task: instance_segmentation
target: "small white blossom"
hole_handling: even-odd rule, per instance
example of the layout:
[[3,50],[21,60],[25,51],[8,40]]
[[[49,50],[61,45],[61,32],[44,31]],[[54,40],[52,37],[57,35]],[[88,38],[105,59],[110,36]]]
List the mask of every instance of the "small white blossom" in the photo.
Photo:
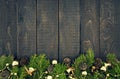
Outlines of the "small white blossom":
[[66,70],[67,72],[68,73],[73,72],[75,69],[71,67]]
[[70,73],[71,71],[71,69],[69,67],[66,71],[68,72],[66,73]]
[[9,63],[6,63],[6,66],[9,66]]
[[16,66],[20,64],[19,63],[18,61],[13,61],[12,64],[12,66]]
[[113,75],[116,77],[117,77],[117,75]]
[[33,73],[36,69],[32,68],[34,67],[29,67],[29,70],[26,66],[25,69],[26,71],[31,77]]
[[29,72],[31,72],[31,73],[35,71],[36,70],[32,67],[29,67]]
[[104,63],[105,68],[106,67],[111,66],[111,63]]
[[70,79],[72,79],[72,76],[69,76]]
[[54,65],[57,64],[57,60],[52,60],[52,64]]
[[82,75],[86,76],[87,75],[87,71],[82,71]]
[[48,74],[48,71],[43,72],[46,74]]
[[56,77],[59,77],[59,75],[56,75]]
[[107,77],[111,76],[109,75],[111,74],[106,74]]
[[12,76],[14,73],[11,73]]
[[69,76],[69,79],[77,79],[71,76]]
[[105,66],[103,66],[99,69],[106,72],[106,70],[107,70]]
[[17,73],[14,73],[14,75],[17,75]]
[[53,77],[49,75],[44,79],[53,79]]

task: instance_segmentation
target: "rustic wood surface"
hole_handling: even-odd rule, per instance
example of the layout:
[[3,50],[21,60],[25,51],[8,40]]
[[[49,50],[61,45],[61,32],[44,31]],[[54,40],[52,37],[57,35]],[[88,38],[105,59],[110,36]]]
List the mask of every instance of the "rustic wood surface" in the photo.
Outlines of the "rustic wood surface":
[[115,25],[115,19],[114,21],[115,15],[115,11],[114,0],[101,0],[100,3],[101,4],[100,11],[100,47],[101,55],[99,56],[103,57],[108,53],[114,53],[112,52],[117,53],[117,48],[116,50],[117,44],[116,46],[117,42],[116,40],[117,35],[115,35],[117,29]]
[[59,47],[60,45],[59,49],[59,53],[60,59],[61,60],[65,57],[69,57],[74,58],[79,55],[80,49],[80,9],[79,0],[59,0],[59,38],[60,42]]
[[[114,33],[116,34],[114,34],[116,37],[116,48],[117,52],[115,52],[118,58],[120,59],[120,0],[115,0],[115,9],[114,7],[115,11],[115,28],[116,26]],[[114,53],[114,52],[113,51],[113,53]]]
[[0,15],[1,16],[0,19],[1,23],[0,21],[1,31],[1,35],[2,39],[1,37],[2,45],[1,43],[2,47],[2,52],[0,54],[14,54],[16,57],[17,47],[17,40],[16,36],[17,38],[16,31],[17,33],[16,29],[17,31],[17,25],[16,27],[17,23],[16,22],[17,18],[15,17],[17,17],[16,12],[16,2],[15,1],[17,0],[1,0],[0,3],[1,8],[0,9],[1,13],[0,11],[1,14]]
[[81,0],[81,13],[82,11],[81,18],[81,49],[83,53],[86,52],[87,49],[89,48],[93,48],[94,52],[95,52],[95,56],[98,57],[99,55],[99,0]]
[[18,7],[17,5],[18,11],[17,10],[18,14],[18,19],[17,34],[17,49],[18,47],[17,51],[18,49],[17,53],[18,57],[24,56],[28,56],[32,54],[36,53],[36,0],[18,0]]
[[38,0],[37,3],[37,52],[38,54],[45,53],[50,59],[52,58],[57,59],[58,57],[58,0]]
[[[3,49],[2,42],[2,34],[3,22],[4,22],[2,18],[4,17],[5,18],[5,16],[3,14],[3,12],[0,12],[0,56],[2,53],[2,47]],[[0,11],[3,10],[4,5],[3,4],[3,0],[0,0]]]
[[120,0],[0,0],[0,55],[5,54],[13,54],[16,56],[20,57],[25,56],[29,56],[33,54],[40,54],[44,53],[51,59],[56,59],[63,60],[63,58],[68,57],[73,58],[77,57],[80,53],[85,53],[88,48],[91,47],[95,52],[95,57],[100,57],[104,58],[106,54],[110,52],[116,54],[120,59],[120,30]]

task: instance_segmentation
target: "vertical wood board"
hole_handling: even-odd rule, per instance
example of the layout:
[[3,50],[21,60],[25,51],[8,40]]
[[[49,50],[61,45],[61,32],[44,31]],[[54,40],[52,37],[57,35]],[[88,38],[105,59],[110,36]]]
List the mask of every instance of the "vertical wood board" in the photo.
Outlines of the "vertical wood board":
[[100,52],[101,52],[100,56],[102,57],[106,56],[107,53],[116,53],[117,51],[116,47],[117,41],[116,37],[118,36],[114,34],[119,31],[116,31],[117,29],[115,25],[115,19],[114,21],[115,15],[115,11],[114,0],[101,0],[100,3],[101,4],[100,7],[100,49],[101,47]]
[[79,0],[59,0],[59,42],[60,40],[59,44],[60,42],[59,47],[59,52],[60,60],[64,60],[62,59],[66,57],[74,58],[79,55],[80,49],[80,7]]
[[81,52],[83,52],[83,53],[87,51],[89,49],[87,48],[92,48],[94,50],[96,58],[97,57],[99,56],[99,0],[81,0],[81,13],[82,11],[81,18],[81,48],[82,48]]
[[58,0],[38,0],[37,3],[37,50],[38,54],[40,54],[45,53],[51,60],[51,58],[53,59],[57,59],[58,57]]
[[17,34],[17,53],[18,57],[25,56],[29,56],[36,53],[36,0],[18,0],[18,8],[17,6],[18,12],[18,19]]
[[1,8],[1,13],[0,11],[1,15],[0,13],[1,18],[0,16],[1,23],[0,21],[1,31],[1,36],[0,36],[2,40],[2,53],[0,54],[12,54],[16,56],[17,45],[16,41],[17,42],[16,36],[17,38],[16,32],[17,28],[17,24],[16,19],[17,21],[16,10],[16,0],[2,0],[0,1],[1,3],[0,2]]

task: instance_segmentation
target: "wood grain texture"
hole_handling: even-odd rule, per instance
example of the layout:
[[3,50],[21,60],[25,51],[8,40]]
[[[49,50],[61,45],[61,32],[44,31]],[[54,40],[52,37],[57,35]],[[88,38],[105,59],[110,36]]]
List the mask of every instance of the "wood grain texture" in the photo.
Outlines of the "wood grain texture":
[[16,39],[17,35],[16,34],[17,27],[16,24],[17,26],[16,18],[17,20],[16,15],[16,0],[2,0],[0,1],[1,3],[0,2],[1,8],[1,12],[0,13],[1,13],[0,17],[1,15],[0,19],[1,23],[0,21],[1,31],[2,46],[2,53],[0,54],[14,54],[16,57],[17,44],[17,40]]
[[115,2],[114,6],[115,4],[115,28],[116,26],[114,33],[115,38],[116,40],[115,39],[116,45],[116,52],[117,50],[116,54],[119,59],[120,59],[120,0],[114,0]]
[[60,42],[59,47],[59,52],[60,60],[64,60],[62,59],[66,57],[74,58],[79,55],[80,49],[80,9],[79,0],[59,0],[59,38]]
[[36,0],[18,0],[18,19],[17,34],[17,48],[18,46],[17,50],[18,54],[17,53],[18,57],[25,56],[30,56],[31,54],[35,54],[36,52]]
[[95,56],[98,57],[99,55],[99,0],[81,0],[81,13],[82,11],[81,18],[81,48],[82,48],[81,50],[83,53],[87,51],[88,48],[93,48],[94,52],[95,52]]
[[[2,33],[3,23],[2,25],[3,21],[2,20],[3,12],[0,12],[0,56],[2,53]],[[3,0],[0,0],[0,11],[2,11],[3,7]]]
[[58,57],[58,0],[38,0],[37,3],[37,50],[38,54],[44,53],[49,57],[47,58],[53,59],[57,59]]
[[114,18],[115,18],[114,15],[115,17],[115,12],[114,8],[115,10],[114,4],[114,0],[101,0],[100,3],[101,7],[100,8],[100,46],[101,50],[100,48],[101,53],[100,56],[103,57],[108,53],[114,52],[115,54],[117,51],[116,47],[117,45],[116,46],[117,42],[116,40],[118,39],[116,39],[117,35],[115,35],[115,32],[118,32],[116,31],[117,27],[116,29]]

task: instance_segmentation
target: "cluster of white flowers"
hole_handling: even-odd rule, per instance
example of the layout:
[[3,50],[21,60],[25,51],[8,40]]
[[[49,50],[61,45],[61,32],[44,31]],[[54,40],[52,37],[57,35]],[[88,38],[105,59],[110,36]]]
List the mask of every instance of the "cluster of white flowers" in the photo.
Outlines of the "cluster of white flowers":
[[104,66],[103,66],[99,69],[106,72],[107,71],[107,67],[111,66],[111,63],[104,63]]
[[69,79],[77,79],[73,76],[74,74],[74,70],[76,70],[72,67],[69,67],[66,71],[69,75]]
[[11,75],[15,75],[16,77],[17,73],[11,73]]

